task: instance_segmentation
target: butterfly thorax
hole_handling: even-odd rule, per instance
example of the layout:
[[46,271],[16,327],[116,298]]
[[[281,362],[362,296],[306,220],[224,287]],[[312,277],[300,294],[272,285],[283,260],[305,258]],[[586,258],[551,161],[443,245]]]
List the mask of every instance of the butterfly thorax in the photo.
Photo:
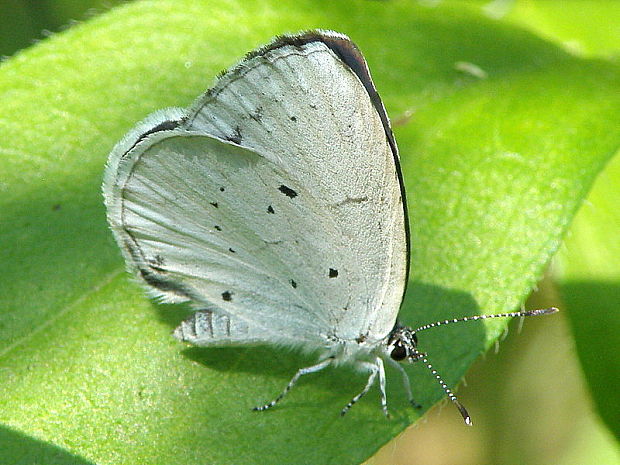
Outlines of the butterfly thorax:
[[[321,359],[332,358],[335,365],[340,365],[347,364],[359,367],[363,366],[360,362],[372,361],[379,357],[385,359],[390,358],[394,358],[391,354],[396,350],[398,354],[400,349],[407,339],[403,340],[400,336],[395,334],[394,330],[386,336],[382,338],[375,338],[365,335],[361,335],[355,339],[343,339],[335,337],[329,338],[330,342],[326,347]],[[399,325],[399,329],[408,329]]]

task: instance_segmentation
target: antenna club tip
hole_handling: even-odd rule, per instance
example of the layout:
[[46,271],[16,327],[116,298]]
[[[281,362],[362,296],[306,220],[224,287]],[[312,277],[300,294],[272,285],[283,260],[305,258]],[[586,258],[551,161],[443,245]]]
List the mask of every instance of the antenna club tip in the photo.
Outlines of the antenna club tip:
[[456,401],[453,400],[453,401],[457,407],[461,414],[464,421],[467,426],[472,426],[473,424],[470,416],[465,407]]
[[553,314],[559,312],[559,309],[555,307],[549,307],[551,308],[547,308],[534,310],[527,311],[522,313],[523,316],[535,316]]
[[551,308],[542,309],[537,311],[539,315],[540,314],[553,314],[559,312],[559,309],[555,307],[549,307]]

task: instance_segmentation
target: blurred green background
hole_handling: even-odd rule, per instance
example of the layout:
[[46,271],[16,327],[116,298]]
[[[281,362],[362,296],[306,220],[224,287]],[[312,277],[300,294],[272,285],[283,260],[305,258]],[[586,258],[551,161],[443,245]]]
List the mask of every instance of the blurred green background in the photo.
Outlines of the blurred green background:
[[[552,318],[531,319],[525,322],[522,331],[518,330],[519,322],[512,322],[509,336],[500,345],[499,353],[491,353],[477,362],[467,375],[468,385],[460,388],[458,394],[474,418],[475,428],[464,428],[458,415],[451,405],[435,409],[422,421],[385,446],[368,463],[373,465],[436,464],[547,464],[562,465],[577,464],[610,465],[620,463],[617,442],[600,416],[592,397],[589,383],[594,379],[600,388],[601,379],[608,379],[608,388],[598,395],[612,399],[603,407],[608,425],[618,425],[618,365],[602,363],[603,373],[597,363],[602,358],[618,359],[617,306],[620,280],[617,267],[609,264],[620,257],[617,243],[620,221],[617,211],[619,168],[616,157],[615,164],[607,168],[574,225],[565,245],[550,267],[548,275],[525,307],[529,308],[554,305],[566,310]],[[620,38],[620,8],[617,1],[516,1],[467,1],[471,7],[499,21],[512,22],[560,45],[573,54],[618,63]],[[1,0],[0,5],[0,55],[9,56],[54,32],[61,31],[74,21],[84,21],[123,1],[57,0]],[[592,322],[584,337],[580,337],[574,319],[567,318],[571,311],[581,312],[580,321]],[[588,308],[603,305],[603,312],[612,313],[611,319],[589,318]],[[601,328],[608,330],[614,340],[596,340]],[[428,0],[421,3],[433,9],[442,2]],[[582,349],[578,357],[575,349],[581,345]]]
[[25,48],[46,37],[49,33],[58,32],[69,27],[75,21],[82,21],[105,11],[113,6],[125,2],[117,0],[1,0],[0,5],[0,55],[9,56],[20,49]]

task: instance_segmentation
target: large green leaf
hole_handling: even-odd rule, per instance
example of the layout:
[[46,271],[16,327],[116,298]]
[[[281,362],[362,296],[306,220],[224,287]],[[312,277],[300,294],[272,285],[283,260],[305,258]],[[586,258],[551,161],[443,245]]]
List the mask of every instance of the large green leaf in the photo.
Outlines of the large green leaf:
[[[612,380],[620,378],[620,316],[618,312],[620,305],[620,243],[617,238],[620,231],[620,216],[617,208],[620,203],[620,158],[616,155],[602,173],[574,221],[558,259],[553,275],[559,286],[572,329],[580,362],[599,413],[616,437],[620,439],[620,399],[616,394]],[[620,36],[617,32],[620,19],[620,2],[571,0],[560,2],[530,1],[517,1],[508,18],[561,43],[576,53],[609,56],[617,60],[620,49]]]
[[[620,376],[620,317],[617,310],[620,305],[620,244],[618,237],[620,230],[620,218],[617,207],[620,203],[620,159],[616,156],[599,178],[572,226],[554,268],[553,278],[559,285],[563,297],[562,307],[566,309],[573,331],[577,352],[590,389],[601,416],[616,436],[620,439],[620,398],[615,394],[613,380]],[[576,54],[608,56],[617,60],[620,47],[618,24],[620,20],[620,3],[595,0],[569,0],[558,2],[523,0],[512,2],[485,2],[474,7],[493,12],[493,6],[505,7],[505,18],[549,38]]]
[[[620,72],[613,63],[573,58],[556,46],[527,33],[455,6],[429,10],[408,2],[226,1],[211,5],[181,0],[135,3],[119,9],[41,43],[6,62],[0,69],[2,139],[0,255],[4,269],[0,303],[0,407],[2,458],[6,463],[359,463],[419,415],[408,408],[396,373],[388,373],[392,420],[383,418],[375,391],[342,419],[338,411],[365,381],[343,368],[304,381],[278,409],[259,415],[249,408],[276,395],[296,369],[313,359],[274,348],[210,349],[185,348],[168,334],[187,313],[186,307],[150,304],[126,274],[105,222],[99,189],[105,156],[118,138],[138,120],[159,107],[187,105],[212,82],[211,76],[275,34],[316,27],[332,28],[349,34],[364,51],[391,116],[414,110],[412,121],[396,128],[407,185],[413,238],[412,277],[401,317],[412,326],[444,317],[513,309],[522,302],[543,271],[598,172],[619,146]],[[504,323],[462,325],[423,335],[421,345],[450,385],[455,384],[478,354],[500,333]],[[442,397],[440,388],[422,367],[413,367],[414,393],[426,409]],[[454,70],[455,61],[473,62],[489,74],[485,81]]]

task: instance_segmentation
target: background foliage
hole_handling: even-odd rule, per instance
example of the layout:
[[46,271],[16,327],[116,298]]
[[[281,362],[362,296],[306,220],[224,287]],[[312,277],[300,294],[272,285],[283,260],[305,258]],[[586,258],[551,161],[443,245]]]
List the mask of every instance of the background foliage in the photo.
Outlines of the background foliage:
[[[336,412],[357,388],[350,373],[332,372],[305,382],[279,410],[255,416],[247,408],[277,392],[293,371],[308,359],[273,349],[207,350],[184,348],[169,337],[170,329],[186,315],[185,307],[152,305],[127,277],[106,225],[98,187],[108,149],[133,123],[157,108],[187,105],[210,84],[214,74],[275,34],[315,27],[333,28],[351,35],[365,53],[396,129],[407,184],[414,241],[412,280],[403,309],[403,320],[412,325],[443,317],[514,309],[530,292],[570,227],[569,233],[540,288],[527,306],[559,305],[563,314],[526,323],[525,331],[504,341],[499,355],[476,365],[468,378],[476,387],[461,391],[477,426],[466,430],[451,407],[382,449],[371,463],[613,463],[619,461],[612,433],[618,434],[620,410],[613,380],[618,377],[618,308],[620,292],[619,197],[620,166],[613,156],[618,149],[620,112],[617,26],[620,12],[614,1],[383,2],[227,1],[211,5],[189,1],[137,2],[106,12],[101,2],[13,1],[0,5],[0,54],[11,55],[47,30],[58,31],[72,19],[89,19],[6,60],[0,68],[1,132],[0,262],[4,269],[0,293],[0,454],[3,462],[18,464],[51,463],[360,463],[414,419],[395,380],[389,384],[393,421],[382,419],[375,392],[341,421]],[[502,324],[452,328],[426,336],[422,344],[446,379],[454,385],[479,353],[502,333]],[[413,367],[414,393],[428,409],[442,394],[422,368]],[[489,76],[482,80],[454,68],[461,61],[477,64]],[[589,191],[585,207],[572,219]]]

